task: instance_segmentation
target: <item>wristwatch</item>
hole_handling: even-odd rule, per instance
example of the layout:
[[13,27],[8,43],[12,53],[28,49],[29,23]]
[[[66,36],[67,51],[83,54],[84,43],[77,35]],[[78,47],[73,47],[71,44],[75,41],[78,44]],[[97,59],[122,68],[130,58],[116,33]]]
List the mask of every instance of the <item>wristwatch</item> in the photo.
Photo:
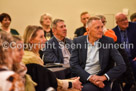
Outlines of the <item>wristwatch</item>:
[[69,84],[68,88],[70,88],[68,89],[72,88],[72,82],[68,82]]

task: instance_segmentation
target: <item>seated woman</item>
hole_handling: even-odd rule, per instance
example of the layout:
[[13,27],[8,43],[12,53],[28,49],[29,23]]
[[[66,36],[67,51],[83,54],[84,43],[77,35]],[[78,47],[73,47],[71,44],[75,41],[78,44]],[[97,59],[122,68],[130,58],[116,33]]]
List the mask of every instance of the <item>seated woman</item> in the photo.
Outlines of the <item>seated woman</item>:
[[47,14],[43,14],[40,18],[40,23],[44,31],[44,35],[47,40],[49,40],[53,37],[52,28],[51,30],[52,17],[49,13],[45,13]]
[[[24,51],[25,55],[23,57],[23,62],[26,64],[33,64],[31,63],[37,64],[43,67],[42,68],[42,69],[46,69],[47,72],[48,68],[47,70],[44,66],[43,68],[44,64],[43,61],[40,57],[39,54],[39,50],[44,47],[44,45],[46,41],[45,37],[44,36],[44,32],[42,28],[38,26],[34,26],[28,25],[26,29],[23,37],[24,38],[24,42],[26,46],[25,47],[25,53]],[[78,77],[73,80],[61,80],[57,79],[57,83],[58,85],[57,89],[61,91],[64,91],[69,89],[67,88],[71,88],[70,91],[72,88],[72,91],[74,91],[74,89],[81,90],[82,86],[81,87],[81,82],[79,81],[80,77]]]
[[[42,15],[41,15],[40,19],[40,23],[44,31],[44,35],[46,39],[46,40],[50,40],[53,36],[53,33],[51,28],[52,18],[51,14],[47,13],[46,13]],[[43,50],[40,50],[39,52],[41,59],[43,55]]]
[[24,81],[25,87],[25,91],[35,91],[35,87],[37,84],[32,80],[30,75],[26,74],[27,70],[27,68],[23,62],[22,64],[22,60],[24,53],[23,46],[23,42],[20,36],[16,35],[13,35],[13,40],[15,44],[14,52],[15,52],[14,56],[15,56],[13,60],[13,71],[14,71],[19,74],[22,79],[23,83]]
[[[19,75],[12,71],[10,70],[12,70],[14,55],[14,49],[11,49],[15,46],[13,45],[12,45],[9,43],[13,42],[13,40],[12,36],[4,31],[1,31],[0,34],[0,91],[24,91],[24,85]],[[8,45],[10,44],[10,46]]]
[[2,31],[2,30],[12,34],[13,35],[19,35],[19,32],[18,34],[17,30],[10,28],[11,19],[10,15],[6,13],[2,13],[1,15],[0,13],[0,22],[2,26],[1,27],[0,31]]

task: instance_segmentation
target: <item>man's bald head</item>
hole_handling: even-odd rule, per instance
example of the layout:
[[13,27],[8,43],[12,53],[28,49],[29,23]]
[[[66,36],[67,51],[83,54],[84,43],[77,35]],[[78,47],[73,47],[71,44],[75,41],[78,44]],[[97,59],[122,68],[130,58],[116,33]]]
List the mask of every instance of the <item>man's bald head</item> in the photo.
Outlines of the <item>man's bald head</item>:
[[124,13],[120,12],[116,14],[115,17],[116,21],[117,21],[123,16],[127,17]]
[[121,30],[126,30],[128,26],[129,23],[128,22],[127,16],[123,13],[118,13],[115,15],[116,23],[119,27]]

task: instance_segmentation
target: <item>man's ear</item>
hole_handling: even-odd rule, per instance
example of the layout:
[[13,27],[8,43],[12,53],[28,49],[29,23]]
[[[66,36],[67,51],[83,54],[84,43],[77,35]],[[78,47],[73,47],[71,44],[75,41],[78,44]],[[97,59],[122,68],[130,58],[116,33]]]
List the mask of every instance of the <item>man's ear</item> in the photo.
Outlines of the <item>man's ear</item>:
[[116,21],[116,24],[118,24],[118,21]]
[[83,23],[83,20],[81,18],[81,23]]
[[54,28],[52,28],[52,31],[55,36],[56,33],[56,29]]

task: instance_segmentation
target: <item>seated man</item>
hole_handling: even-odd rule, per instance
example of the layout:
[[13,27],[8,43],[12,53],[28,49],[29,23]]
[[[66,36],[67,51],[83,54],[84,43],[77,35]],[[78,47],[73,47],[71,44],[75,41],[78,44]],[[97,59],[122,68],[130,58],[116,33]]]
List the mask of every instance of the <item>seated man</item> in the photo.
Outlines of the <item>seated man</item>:
[[[117,37],[117,43],[122,45],[122,44],[126,46],[121,49],[124,49],[127,56],[130,63],[131,68],[134,74],[135,80],[136,78],[136,37],[135,39],[136,33],[136,23],[130,22],[128,22],[128,18],[127,17],[124,13],[120,12],[116,14],[115,17],[116,22],[117,26],[116,25],[113,29]],[[125,91],[129,91],[130,90],[132,85],[131,86],[130,82],[126,84],[125,84],[123,89],[125,89]],[[129,81],[131,80],[130,78]],[[127,76],[129,76],[128,74]],[[126,77],[125,78],[126,80]]]
[[[109,45],[114,45],[114,43],[113,39],[109,38],[110,37],[103,36],[103,24],[99,17],[92,17],[88,20],[87,24],[88,30],[88,35],[86,36],[79,37],[74,39],[73,42],[75,44],[75,48],[72,51],[71,57],[70,60],[70,64],[73,74],[77,76],[80,76],[80,78],[83,84],[83,88],[82,91],[111,91],[110,86],[111,81],[121,75],[126,69],[126,67],[123,59],[117,49],[112,46]],[[113,62],[109,59],[112,59],[115,63],[116,65],[111,67],[110,65],[114,65],[112,64]],[[106,46],[108,47],[105,47]]]
[[70,44],[71,46],[71,40],[67,38],[66,39],[67,31],[65,23],[64,25],[64,20],[60,19],[55,19],[52,24],[52,28],[54,36],[54,37],[51,38],[46,44],[46,46],[44,50],[44,60],[45,64],[48,63],[61,63],[68,64],[69,62],[71,51]]

